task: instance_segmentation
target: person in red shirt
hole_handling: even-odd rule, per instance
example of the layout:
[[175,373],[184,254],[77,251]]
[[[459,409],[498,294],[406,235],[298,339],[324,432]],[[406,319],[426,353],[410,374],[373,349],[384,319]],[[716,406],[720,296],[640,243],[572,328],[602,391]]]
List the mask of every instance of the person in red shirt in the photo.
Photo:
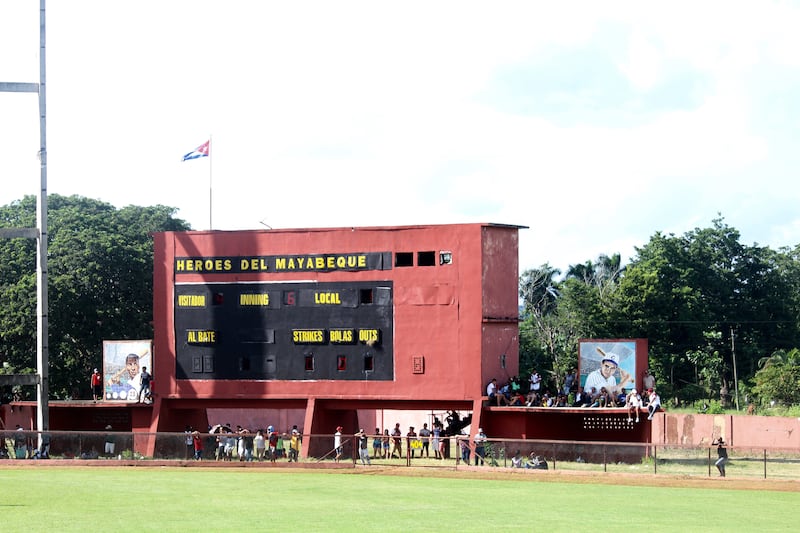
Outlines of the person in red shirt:
[[202,439],[198,431],[192,431],[192,438],[194,450],[194,460],[201,460],[203,451]]
[[103,395],[102,390],[102,377],[97,368],[95,368],[91,377],[91,387],[94,401],[97,401],[98,399],[102,399]]

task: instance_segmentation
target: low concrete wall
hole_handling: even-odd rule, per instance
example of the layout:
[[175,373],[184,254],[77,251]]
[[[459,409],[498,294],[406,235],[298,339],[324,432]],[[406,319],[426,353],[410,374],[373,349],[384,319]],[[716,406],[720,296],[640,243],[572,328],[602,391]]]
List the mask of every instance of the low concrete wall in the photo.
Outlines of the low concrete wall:
[[673,444],[694,446],[710,445],[713,440],[722,436],[728,444],[741,447],[754,447],[800,449],[800,418],[791,418],[741,415],[682,414],[666,412],[659,412],[652,420],[652,442],[659,444]]

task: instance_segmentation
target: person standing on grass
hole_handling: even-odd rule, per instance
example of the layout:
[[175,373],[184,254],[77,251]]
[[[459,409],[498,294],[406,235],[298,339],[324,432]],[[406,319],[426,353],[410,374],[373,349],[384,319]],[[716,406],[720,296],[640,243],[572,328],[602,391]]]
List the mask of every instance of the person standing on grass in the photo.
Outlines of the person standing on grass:
[[460,449],[462,462],[469,467],[470,461],[470,448],[468,436],[463,438],[459,437],[458,436],[457,441]]
[[184,432],[185,436],[186,456],[185,455],[186,460],[187,460],[194,455],[193,429],[192,427],[187,425]]
[[300,449],[301,440],[301,436],[298,429],[294,426],[291,433],[289,449],[289,462],[295,461],[296,464],[298,462]]
[[400,427],[400,423],[396,423],[395,427],[392,432],[392,437],[393,447],[391,453],[391,458],[394,458],[396,451],[397,453],[397,458],[402,460],[402,433]]
[[440,450],[441,425],[437,420],[433,425],[432,438],[431,445],[434,451],[435,459],[441,459]]
[[381,433],[379,428],[375,428],[375,432],[373,438],[372,444],[373,452],[373,459],[377,459],[381,455],[382,443]]
[[194,452],[194,459],[198,461],[202,459],[203,449],[202,439],[198,431],[192,431],[192,437]]
[[424,423],[422,428],[419,433],[419,436],[422,442],[422,447],[420,451],[420,458],[422,457],[424,452],[425,457],[429,459],[429,451],[431,439],[431,432],[428,428],[428,424]]
[[474,460],[477,467],[480,460],[480,465],[483,466],[484,464],[485,452],[485,445],[487,440],[487,436],[484,432],[482,428],[479,428],[478,431],[473,440],[475,445],[475,456]]
[[415,452],[415,448],[417,440],[417,435],[413,426],[411,426],[406,436],[407,438],[407,452],[410,457],[414,459]]
[[278,433],[273,426],[269,425],[267,429],[268,433],[267,440],[269,459],[272,463],[276,462],[278,455],[278,443],[279,437]]
[[390,446],[391,438],[388,429],[384,429],[382,437],[382,451],[383,453],[382,457],[387,460],[390,456]]
[[370,465],[369,448],[369,438],[366,434],[363,428],[353,436],[355,437],[359,452],[359,455],[362,465]]
[[341,440],[343,427],[341,426],[337,426],[336,431],[334,435],[334,451],[335,455],[334,460],[338,463],[342,457],[343,453],[343,449]]
[[726,473],[725,466],[728,461],[728,457],[727,450],[725,447],[725,443],[721,435],[713,444],[717,444],[717,450],[718,458],[715,465],[719,472],[720,477],[725,477]]
[[265,456],[266,448],[266,440],[262,429],[258,429],[254,438],[254,443],[256,454],[256,459],[262,462]]

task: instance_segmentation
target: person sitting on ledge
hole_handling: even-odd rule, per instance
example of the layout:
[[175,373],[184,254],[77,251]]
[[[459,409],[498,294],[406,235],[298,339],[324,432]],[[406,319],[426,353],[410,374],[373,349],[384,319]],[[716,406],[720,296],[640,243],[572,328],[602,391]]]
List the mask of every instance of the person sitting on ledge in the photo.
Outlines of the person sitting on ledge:
[[508,405],[508,401],[504,395],[498,391],[496,378],[493,378],[487,387],[487,396],[488,396],[490,405],[494,404],[498,406],[503,405]]
[[661,407],[661,402],[660,397],[654,389],[650,389],[649,391],[648,414],[648,420],[652,420],[654,415]]
[[628,414],[627,422],[631,424],[635,416],[635,422],[639,423],[639,411],[642,405],[641,398],[638,393],[636,389],[632,389],[632,391],[628,394],[626,402]]
[[584,391],[583,387],[579,387],[578,392],[576,393],[574,401],[572,407],[587,407],[591,402],[591,396],[588,392]]
[[526,403],[526,398],[520,391],[516,391],[518,392],[512,394],[511,398],[509,400],[509,405],[514,406],[524,406]]

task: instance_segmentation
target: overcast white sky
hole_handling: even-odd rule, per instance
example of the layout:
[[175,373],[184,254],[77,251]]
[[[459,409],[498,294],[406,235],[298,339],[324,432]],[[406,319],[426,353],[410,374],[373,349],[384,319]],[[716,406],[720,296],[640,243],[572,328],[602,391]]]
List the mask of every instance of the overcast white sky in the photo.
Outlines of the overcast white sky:
[[[800,4],[796,2],[606,2],[280,1],[142,0],[135,2],[75,0],[47,2],[47,128],[49,193],[94,197],[117,206],[169,204],[196,229],[208,228],[209,158],[185,162],[180,158],[212,136],[213,222],[214,229],[262,229],[261,221],[275,228],[489,222],[530,226],[520,232],[520,271],[548,262],[559,268],[619,252],[626,260],[657,231],[680,234],[709,224],[719,213],[742,234],[742,241],[777,247],[800,244],[800,148]],[[38,100],[34,94],[0,93],[0,206],[38,192]],[[39,0],[0,0],[0,82],[38,82]]]

